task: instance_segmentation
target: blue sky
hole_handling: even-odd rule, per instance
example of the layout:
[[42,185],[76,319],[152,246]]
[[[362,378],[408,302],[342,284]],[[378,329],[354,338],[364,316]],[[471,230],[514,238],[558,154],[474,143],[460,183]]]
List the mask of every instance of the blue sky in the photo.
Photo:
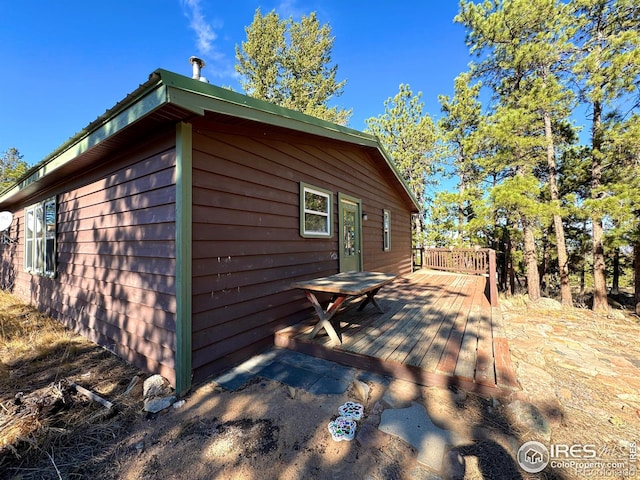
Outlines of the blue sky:
[[464,42],[465,30],[452,21],[459,7],[456,0],[429,1],[401,0],[284,0],[280,1],[212,0],[113,0],[102,2],[67,0],[23,0],[23,2],[0,2],[0,153],[15,146],[30,165],[37,163],[144,82],[155,69],[162,68],[191,76],[189,57],[196,54],[207,62],[203,74],[211,83],[241,90],[234,71],[235,49],[246,37],[244,28],[250,24],[258,6],[264,14],[274,9],[283,17],[299,17],[315,10],[321,23],[330,23],[335,40],[332,61],[338,65],[338,80],[347,79],[343,95],[335,103],[354,110],[349,127],[361,130],[365,128],[364,119],[384,113],[384,100],[397,94],[399,83],[409,83],[414,93],[422,92],[426,112],[435,117],[439,116],[438,94],[452,95],[454,77],[467,68],[471,60]]

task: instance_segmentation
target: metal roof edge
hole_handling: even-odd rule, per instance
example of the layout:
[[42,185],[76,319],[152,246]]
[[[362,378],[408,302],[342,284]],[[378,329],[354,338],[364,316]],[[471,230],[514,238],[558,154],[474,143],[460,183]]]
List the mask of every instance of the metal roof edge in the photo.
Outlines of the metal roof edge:
[[0,193],[0,204],[4,204],[23,189],[44,177],[106,139],[114,135],[133,123],[165,104],[170,103],[194,113],[203,115],[206,110],[265,123],[350,143],[377,149],[416,207],[420,210],[417,200],[400,174],[391,158],[375,135],[336,124],[227,89],[213,85],[162,69],[158,69],[150,75],[148,80],[62,145],[43,160],[30,169],[20,180]]
[[[374,146],[377,142],[377,138],[370,134],[321,119],[228,89],[197,80],[159,68],[155,73],[159,75],[163,83],[169,87],[173,87],[173,95],[170,94],[170,102],[185,108],[192,109],[197,106],[202,106],[201,102],[205,102],[204,109],[220,113],[226,113],[237,117],[271,124],[309,133],[315,133],[319,135],[363,145]],[[199,95],[197,103],[193,98],[182,97],[179,92]]]
[[5,202],[18,192],[69,162],[92,147],[122,130],[132,123],[159,107],[167,101],[166,87],[162,83],[160,77],[154,72],[148,80],[114,106],[73,136],[44,159],[32,167],[15,183],[0,193],[0,204]]
[[169,87],[169,101],[183,108],[196,112],[201,109],[227,114],[232,116],[271,124],[291,129],[370,147],[376,148],[406,192],[410,200],[419,212],[421,208],[415,196],[398,170],[391,157],[383,147],[378,137],[372,134],[336,124],[289,109],[224,88],[213,85],[165,70],[160,69],[155,72],[161,77],[163,82]]

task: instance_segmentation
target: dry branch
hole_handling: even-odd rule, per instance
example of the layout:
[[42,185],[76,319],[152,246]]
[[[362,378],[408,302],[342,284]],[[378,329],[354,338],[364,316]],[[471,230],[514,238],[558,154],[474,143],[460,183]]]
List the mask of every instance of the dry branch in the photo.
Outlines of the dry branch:
[[94,401],[95,401],[101,404],[105,407],[110,410],[115,406],[110,402],[91,391],[85,388],[80,386],[73,382],[71,382],[70,387],[75,389],[79,393]]

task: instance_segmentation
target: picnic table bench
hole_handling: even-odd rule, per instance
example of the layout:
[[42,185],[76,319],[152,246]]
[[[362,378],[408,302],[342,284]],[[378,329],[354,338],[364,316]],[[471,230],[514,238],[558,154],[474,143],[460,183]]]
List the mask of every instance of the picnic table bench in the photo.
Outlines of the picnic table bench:
[[[292,284],[292,288],[302,289],[317,313],[318,321],[309,335],[309,338],[314,338],[323,327],[335,345],[342,343],[341,335],[337,332],[331,320],[338,311],[343,302],[348,298],[366,295],[366,299],[358,306],[358,311],[362,311],[368,303],[372,303],[382,314],[384,312],[374,297],[382,287],[396,279],[395,275],[376,272],[344,272],[341,273],[305,281],[296,282]],[[316,296],[317,293],[328,293],[332,295],[331,299],[326,308],[322,307]]]

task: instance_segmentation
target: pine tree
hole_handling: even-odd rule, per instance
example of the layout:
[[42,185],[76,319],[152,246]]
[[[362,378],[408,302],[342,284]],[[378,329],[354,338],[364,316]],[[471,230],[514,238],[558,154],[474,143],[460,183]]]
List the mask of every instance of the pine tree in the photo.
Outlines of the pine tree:
[[25,174],[28,169],[28,164],[23,160],[23,156],[16,148],[11,147],[0,156],[0,192],[11,186]]
[[337,81],[337,65],[331,65],[331,52],[334,42],[329,24],[320,25],[315,12],[303,17],[299,23],[290,18],[283,21],[274,10],[265,16],[257,8],[252,24],[244,29],[248,38],[240,46],[236,46],[236,71],[241,75],[241,84],[245,92],[249,95],[335,123],[346,125],[352,112],[329,104],[332,99],[341,95],[347,80]]
[[479,157],[482,152],[482,142],[478,135],[478,129],[482,119],[482,108],[478,98],[481,87],[480,83],[470,86],[471,74],[467,72],[459,75],[454,82],[454,98],[442,95],[438,97],[444,116],[440,119],[438,127],[447,150],[445,156],[449,159],[446,171],[458,178],[458,190],[457,195],[440,196],[440,202],[448,201],[457,207],[456,238],[452,244],[460,246],[471,246],[472,238],[477,239],[476,232],[486,226],[473,221],[479,219],[478,212],[483,201],[483,193],[481,189],[482,175],[479,164]]
[[[379,138],[383,146],[393,159],[397,168],[408,184],[422,208],[421,214],[417,218],[416,231],[420,235],[424,232],[425,222],[425,206],[427,202],[427,186],[432,185],[436,166],[434,160],[437,135],[434,123],[430,117],[423,110],[424,105],[421,100],[422,92],[414,95],[409,85],[401,84],[398,93],[392,98],[388,98],[385,102],[385,113],[377,117],[373,117],[366,120],[367,130]],[[422,243],[419,237],[417,242]]]
[[607,108],[612,110],[629,103],[637,106],[637,99],[630,99],[640,79],[640,4],[635,0],[575,0],[571,3],[575,10],[578,28],[576,55],[574,59],[574,72],[580,86],[580,98],[591,107],[591,199],[585,204],[589,209],[592,227],[594,292],[593,311],[608,311],[603,217],[607,214],[602,203],[607,191],[603,175],[603,167],[616,168],[616,159],[608,158],[614,163],[608,163],[605,153],[606,131],[604,122]]
[[[468,27],[467,43],[473,53],[484,56],[482,62],[473,68],[475,75],[487,79],[487,83],[494,91],[502,109],[508,106],[532,122],[527,126],[520,125],[521,144],[512,152],[517,158],[516,176],[526,178],[540,165],[536,155],[541,153],[539,146],[544,145],[547,165],[546,179],[549,183],[561,280],[561,294],[563,303],[572,304],[568,264],[557,184],[556,146],[553,124],[569,115],[570,90],[562,87],[559,76],[570,45],[568,39],[571,33],[566,5],[553,0],[493,0],[477,4],[470,2],[461,2],[461,11],[456,20]],[[537,287],[532,284],[536,276],[535,241],[531,233],[536,219],[526,216],[520,219],[524,232],[529,293],[533,300],[538,296]],[[544,140],[542,144],[534,145],[537,137]],[[521,160],[531,163],[526,166]]]
[[[640,240],[640,145],[637,141],[640,137],[640,115],[635,114],[625,120],[613,114],[607,121],[604,129],[605,133],[601,152],[606,166],[612,165],[616,168],[604,168],[602,177],[603,183],[601,190],[603,194],[599,201],[600,206],[613,226],[605,236],[605,244],[614,250],[614,260],[612,286],[613,293],[618,288],[617,281],[620,267],[618,263],[620,249],[624,246],[637,244]],[[636,289],[640,279],[636,274],[635,281]]]
[[286,29],[286,23],[280,21],[279,16],[273,11],[264,16],[257,8],[252,24],[244,29],[248,39],[240,47],[236,45],[236,57],[237,63],[235,69],[240,75],[240,82],[245,92],[251,96],[277,104],[281,104],[284,100],[284,94],[282,85],[284,72],[282,62],[286,49],[285,33]]
[[508,228],[509,224],[517,221],[522,231],[523,253],[528,294],[532,301],[537,301],[541,296],[535,236],[541,225],[548,222],[548,210],[546,205],[541,202],[542,195],[540,182],[534,173],[536,161],[540,161],[543,145],[542,140],[533,126],[536,122],[536,115],[529,110],[520,108],[504,100],[502,104],[487,120],[487,124],[483,131],[495,144],[495,151],[492,158],[485,160],[485,168],[500,175],[501,179],[490,191],[490,196],[497,211],[503,219],[502,224]]

